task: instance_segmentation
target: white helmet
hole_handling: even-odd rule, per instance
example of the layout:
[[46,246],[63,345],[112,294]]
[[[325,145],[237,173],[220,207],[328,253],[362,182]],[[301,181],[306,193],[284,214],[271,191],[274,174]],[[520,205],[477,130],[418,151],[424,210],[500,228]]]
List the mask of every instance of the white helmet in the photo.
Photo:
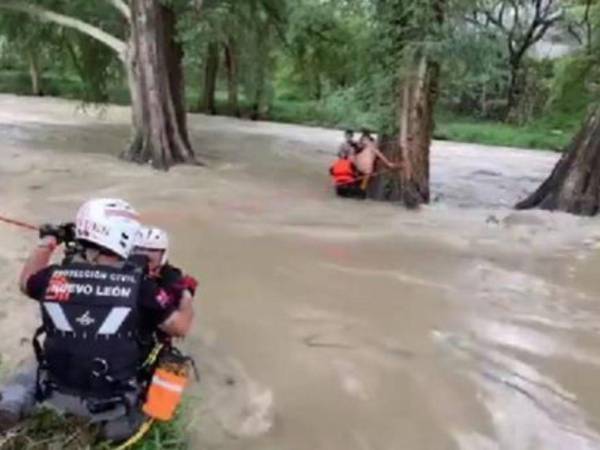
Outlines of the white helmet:
[[164,265],[167,261],[169,245],[169,241],[167,232],[157,227],[141,226],[138,231],[135,241],[135,247],[137,248],[149,250],[162,250],[163,254],[161,260],[161,265]]
[[82,205],[76,215],[75,228],[76,238],[93,243],[122,257],[127,258],[134,245],[134,239],[140,226],[138,213],[126,201],[118,199],[96,199],[88,201]]

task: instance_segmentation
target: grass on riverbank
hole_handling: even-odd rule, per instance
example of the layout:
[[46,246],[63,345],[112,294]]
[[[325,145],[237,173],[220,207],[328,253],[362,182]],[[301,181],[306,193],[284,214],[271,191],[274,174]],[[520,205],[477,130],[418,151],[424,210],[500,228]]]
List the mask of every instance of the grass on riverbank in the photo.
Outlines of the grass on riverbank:
[[560,124],[556,125],[553,120],[540,120],[524,126],[516,126],[498,122],[478,121],[473,119],[456,117],[440,117],[437,121],[437,127],[435,133],[437,139],[480,144],[524,148],[562,151],[573,137],[581,123],[579,119],[575,124],[572,120],[566,120]]
[[[98,442],[97,431],[92,427],[74,419],[65,419],[47,408],[39,411],[12,430],[7,433],[4,437],[0,436],[0,450],[26,450],[30,449],[41,450],[109,450],[115,447],[106,443]],[[171,422],[154,424],[145,437],[138,443],[129,448],[129,450],[184,450],[188,448],[186,441],[182,418],[179,417]]]

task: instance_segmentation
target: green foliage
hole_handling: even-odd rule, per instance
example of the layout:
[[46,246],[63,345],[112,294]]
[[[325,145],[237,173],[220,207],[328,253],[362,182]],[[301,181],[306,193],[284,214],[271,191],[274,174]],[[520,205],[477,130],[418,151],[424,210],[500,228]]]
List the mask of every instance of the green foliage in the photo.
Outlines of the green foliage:
[[61,45],[61,50],[67,54],[66,62],[77,75],[81,82],[76,96],[85,102],[94,103],[106,103],[109,99],[109,85],[122,79],[122,64],[116,57],[113,51],[97,41],[70,30],[64,30]]
[[[48,71],[65,74],[64,79],[69,80],[74,76],[80,78],[79,89],[73,96],[87,102],[106,102],[109,98],[108,93],[109,85],[122,77],[122,66],[114,52],[99,42],[78,32],[66,29],[47,22],[42,23],[36,18],[23,13],[8,12],[3,10],[0,16],[0,34],[4,39],[1,49],[2,68],[10,68],[25,71],[31,67],[31,59],[35,60],[41,75]],[[119,37],[125,37],[126,27],[118,13],[106,2],[90,2],[82,0],[37,0],[29,3],[87,22]],[[52,95],[61,90],[54,85],[50,87],[42,83],[41,89],[43,93]],[[72,85],[68,91],[74,90]]]
[[488,118],[499,118],[498,110],[505,106],[503,102],[508,87],[509,69],[505,64],[506,56],[506,49],[503,43],[495,37],[487,34],[459,28],[452,32],[443,43],[443,50],[438,57],[442,67],[441,84],[442,93],[441,100],[442,105],[460,114],[469,114],[475,117]]
[[0,438],[0,450],[27,450],[31,449],[48,450],[59,448],[67,450],[79,450],[90,447],[96,440],[97,430],[86,426],[81,422],[74,420],[66,420],[51,410],[43,409],[6,434],[6,436]]
[[[88,99],[85,103],[89,103],[90,99],[81,93],[85,88],[80,79],[75,73],[66,73],[53,71],[44,71],[41,82],[43,89],[44,95],[66,98],[76,100]],[[22,70],[8,70],[0,68],[0,93],[11,93],[19,95],[31,95],[31,84],[29,73]],[[106,85],[106,102],[111,103],[125,105],[129,104],[129,95],[127,87],[119,81]]]
[[[2,437],[0,437],[0,450],[95,450],[109,450],[115,447],[105,442],[99,441],[97,428],[89,425],[84,421],[74,418],[66,418],[50,409],[40,409],[36,413]],[[154,424],[145,436],[129,449],[133,450],[186,450],[188,446],[185,436],[184,421],[181,414],[171,421]]]
[[472,118],[440,113],[437,122],[437,127],[433,138],[461,142],[512,147],[562,151],[568,143],[581,124],[579,120],[574,121],[564,116],[559,122],[559,127],[555,127],[556,124],[542,120],[531,123],[525,126],[519,126],[497,122],[476,120]]
[[586,109],[590,102],[590,100],[597,99],[599,93],[597,81],[599,79],[600,71],[599,57],[595,54],[591,55],[584,53],[579,53],[565,58],[558,62],[556,73],[551,86],[551,96],[548,103],[549,109],[551,111],[558,109],[562,112],[576,114],[580,113]]
[[356,83],[360,78],[360,73],[365,64],[365,56],[367,52],[365,34],[366,26],[357,15],[340,10],[336,1],[308,1],[294,3],[289,19],[290,23],[286,37],[286,46],[281,53],[279,63],[282,68],[282,77],[281,84],[285,83],[296,86],[298,99],[303,96],[299,92],[308,93],[311,98],[320,99],[327,93]]

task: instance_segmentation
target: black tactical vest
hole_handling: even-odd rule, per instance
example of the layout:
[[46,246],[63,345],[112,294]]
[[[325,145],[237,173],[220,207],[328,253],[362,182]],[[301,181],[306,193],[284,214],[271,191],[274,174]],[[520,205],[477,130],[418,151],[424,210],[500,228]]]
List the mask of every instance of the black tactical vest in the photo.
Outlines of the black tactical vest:
[[42,352],[43,366],[52,385],[60,392],[88,398],[109,398],[121,393],[134,383],[147,352],[142,343],[138,297],[142,276],[140,272],[128,266],[122,269],[79,263],[69,263],[54,269],[44,296],[40,301],[43,321],[43,329],[46,335]]

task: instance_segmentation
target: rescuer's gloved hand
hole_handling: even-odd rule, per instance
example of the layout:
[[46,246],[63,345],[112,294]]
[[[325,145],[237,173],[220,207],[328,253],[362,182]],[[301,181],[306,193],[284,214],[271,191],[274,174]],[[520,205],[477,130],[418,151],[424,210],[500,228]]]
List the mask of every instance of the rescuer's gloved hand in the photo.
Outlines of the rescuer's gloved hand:
[[194,297],[198,284],[197,280],[193,277],[188,275],[184,275],[176,284],[177,288],[181,289],[182,290],[188,290],[191,294]]
[[75,226],[72,222],[59,225],[47,224],[43,224],[39,229],[39,236],[41,240],[47,237],[54,237],[58,245],[67,242],[71,242],[75,240]]

